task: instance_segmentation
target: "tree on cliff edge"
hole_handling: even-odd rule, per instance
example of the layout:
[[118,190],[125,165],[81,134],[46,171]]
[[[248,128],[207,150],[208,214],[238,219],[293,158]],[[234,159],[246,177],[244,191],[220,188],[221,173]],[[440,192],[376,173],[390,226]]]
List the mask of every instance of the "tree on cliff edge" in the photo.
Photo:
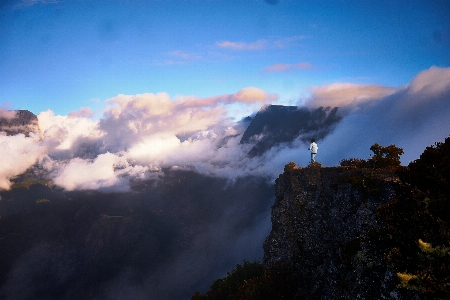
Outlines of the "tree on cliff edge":
[[376,143],[369,148],[373,152],[373,156],[368,160],[369,165],[376,168],[397,167],[401,166],[400,160],[400,156],[404,153],[403,149],[398,147],[393,144],[386,146],[382,146]]
[[350,166],[362,168],[368,168],[366,167],[377,168],[396,168],[401,165],[400,156],[404,154],[403,148],[398,147],[394,144],[387,146],[382,146],[376,143],[369,148],[374,154],[368,160],[355,158],[345,159],[341,160],[340,163],[341,166]]

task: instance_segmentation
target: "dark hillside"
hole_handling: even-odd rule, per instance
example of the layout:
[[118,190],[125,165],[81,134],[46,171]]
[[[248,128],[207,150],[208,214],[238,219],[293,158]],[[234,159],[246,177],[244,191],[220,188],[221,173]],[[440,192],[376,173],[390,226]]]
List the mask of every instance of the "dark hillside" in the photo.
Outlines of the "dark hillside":
[[259,111],[251,121],[250,125],[244,133],[240,142],[242,144],[256,141],[256,144],[250,152],[250,156],[259,156],[274,146],[284,143],[290,143],[300,136],[303,141],[307,141],[311,138],[321,139],[327,135],[341,119],[337,114],[338,108],[319,108],[315,109],[301,108],[293,106],[269,105]]
[[[0,299],[110,299],[121,295],[120,299],[186,299],[199,287],[203,286],[246,257],[255,258],[262,255],[260,246],[269,228],[259,228],[262,221],[266,222],[266,213],[272,201],[271,187],[264,179],[251,177],[239,179],[233,184],[224,179],[210,177],[190,171],[168,171],[160,181],[144,181],[134,182],[132,191],[125,193],[104,193],[96,191],[65,192],[27,177],[16,180],[11,191],[0,191]],[[249,232],[258,234],[250,237]]]
[[[147,210],[121,210],[119,215],[109,215],[109,206],[114,200],[114,195],[97,195],[96,199],[74,199],[62,201],[55,198],[36,200],[18,213],[14,213],[0,218],[0,246],[3,254],[0,259],[1,271],[2,294],[17,299],[70,299],[93,298],[101,294],[100,285],[116,277],[127,268],[133,268],[134,280],[138,283],[148,271],[163,264],[180,247],[176,244],[179,235],[176,223],[169,216]],[[46,189],[37,185],[30,187],[30,192]]]

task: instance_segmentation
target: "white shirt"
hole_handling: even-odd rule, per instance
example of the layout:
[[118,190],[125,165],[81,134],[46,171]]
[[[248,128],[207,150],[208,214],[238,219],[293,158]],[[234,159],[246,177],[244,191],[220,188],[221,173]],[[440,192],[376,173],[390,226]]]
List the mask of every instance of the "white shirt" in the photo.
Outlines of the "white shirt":
[[311,153],[317,153],[318,147],[318,145],[314,142],[313,141],[310,145],[309,151],[310,149],[311,151]]

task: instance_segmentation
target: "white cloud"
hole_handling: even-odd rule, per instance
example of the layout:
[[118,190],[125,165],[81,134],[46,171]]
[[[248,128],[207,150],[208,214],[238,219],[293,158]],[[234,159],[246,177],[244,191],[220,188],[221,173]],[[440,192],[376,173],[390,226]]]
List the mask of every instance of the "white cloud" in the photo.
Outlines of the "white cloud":
[[46,149],[39,144],[39,136],[30,133],[30,137],[25,137],[22,133],[14,136],[10,136],[0,135],[0,189],[9,189],[11,184],[10,179],[26,171],[30,167],[44,154],[45,150]]
[[247,87],[242,89],[236,93],[209,97],[205,98],[187,97],[178,97],[178,101],[182,103],[182,106],[195,107],[213,107],[221,105],[227,105],[237,103],[246,104],[257,104],[261,105],[271,103],[278,99],[278,95],[268,93],[260,88],[254,87]]
[[54,113],[50,110],[46,111],[42,112],[38,115],[38,122],[43,138],[44,144],[50,147],[50,153],[55,154],[61,150],[75,150],[76,146],[79,146],[78,142],[82,139],[98,139],[105,134],[99,129],[97,120],[96,122],[84,117],[54,115]]
[[202,55],[197,54],[193,53],[189,53],[184,51],[178,50],[174,50],[176,51],[172,51],[165,53],[170,57],[174,59],[166,60],[164,64],[169,65],[183,65],[187,63],[191,63],[199,60],[202,59]]
[[[383,88],[379,96],[370,98],[371,102],[369,106],[352,102],[353,110],[337,127],[332,135],[328,136],[322,143],[321,150],[318,159],[324,161],[328,165],[336,165],[341,159],[352,157],[367,158],[371,153],[369,149],[372,144],[376,142],[383,145],[395,144],[403,148],[405,153],[402,157],[402,163],[407,164],[413,160],[417,159],[427,146],[431,145],[438,141],[443,141],[450,133],[450,72],[450,68],[445,69],[433,67],[418,74],[409,85],[394,90],[383,95]],[[354,95],[355,91],[347,91],[348,94]]]
[[290,37],[278,38],[260,39],[256,41],[252,42],[232,41],[224,41],[216,42],[216,46],[220,48],[233,50],[236,51],[251,51],[264,50],[270,48],[274,48],[283,49],[294,46],[300,41],[305,39],[305,36],[292,36]]
[[99,154],[95,160],[91,161],[78,158],[72,159],[69,163],[64,164],[58,169],[57,174],[54,179],[54,183],[68,190],[83,189],[103,189],[112,187],[127,190],[128,188],[129,177],[145,178],[145,173],[149,167],[141,166],[132,166],[127,162],[126,158],[108,152],[103,154]]
[[274,45],[279,48],[283,49],[293,45],[299,41],[303,40],[307,37],[305,36],[292,36],[290,37],[282,38],[274,41]]
[[450,80],[450,68],[439,68],[434,66],[429,69],[425,71],[419,73],[412,81],[408,88],[409,92],[413,94],[418,92],[434,96],[438,96],[438,95],[448,91],[448,87]]
[[308,62],[300,62],[302,63],[293,64],[289,64],[279,63],[271,65],[262,70],[261,73],[276,72],[285,72],[295,70],[308,70],[312,69],[312,65]]
[[307,101],[305,105],[312,107],[340,107],[353,104],[357,105],[361,103],[379,99],[393,93],[396,89],[387,87],[375,85],[363,85],[348,83],[335,83],[330,85],[310,88],[312,95]]
[[[202,98],[191,96],[179,96],[172,100],[167,93],[130,95],[119,95],[107,101],[108,106],[99,122],[82,117],[56,116],[50,111],[41,112],[38,117],[43,136],[42,140],[32,134],[29,139],[21,135],[13,137],[0,136],[0,164],[0,187],[9,188],[9,180],[37,162],[50,171],[56,183],[66,189],[126,189],[132,178],[146,178],[156,175],[163,167],[192,168],[203,173],[232,179],[250,174],[264,176],[274,179],[282,172],[285,164],[291,161],[303,166],[308,165],[309,153],[300,136],[289,147],[283,144],[273,148],[262,156],[251,158],[247,156],[253,145],[239,143],[246,126],[232,120],[226,113],[229,106],[240,105],[246,107],[261,106],[279,97],[254,87],[248,87],[234,94]],[[307,102],[310,107],[342,105],[342,120],[331,134],[319,142],[320,149],[316,159],[326,166],[337,165],[341,159],[352,157],[367,158],[370,153],[369,147],[376,142],[383,145],[395,144],[405,149],[403,163],[418,158],[426,146],[445,139],[450,134],[450,68],[445,69],[433,67],[418,74],[409,85],[393,88],[371,85],[344,84],[340,83],[314,88]]]
[[87,107],[83,107],[76,111],[70,112],[68,116],[71,117],[78,117],[89,118],[93,116],[94,114],[94,113],[91,108]]
[[263,90],[258,88],[252,87],[247,87],[235,94],[230,98],[231,102],[251,103],[258,102],[259,104],[263,104],[270,103],[276,100],[277,100],[278,96],[274,94],[269,94],[267,93]]
[[142,138],[139,142],[133,144],[127,152],[127,156],[131,159],[143,163],[147,163],[158,162],[164,161],[164,158],[172,153],[178,151],[181,145],[180,140],[174,135],[165,135],[155,134],[150,136]]

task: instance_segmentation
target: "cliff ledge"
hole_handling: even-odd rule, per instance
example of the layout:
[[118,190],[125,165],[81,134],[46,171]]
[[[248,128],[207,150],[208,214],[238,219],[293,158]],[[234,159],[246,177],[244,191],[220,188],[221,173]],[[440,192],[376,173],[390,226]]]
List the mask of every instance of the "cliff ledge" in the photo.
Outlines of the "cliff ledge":
[[281,268],[294,273],[297,280],[297,299],[413,299],[414,295],[407,290],[397,290],[398,279],[395,272],[384,267],[374,253],[370,253],[370,248],[366,243],[368,230],[377,226],[375,215],[377,207],[388,202],[395,193],[394,185],[399,181],[392,171],[384,169],[362,169],[338,167],[324,168],[311,166],[303,169],[286,169],[276,181],[276,201],[272,208],[272,230],[264,244],[264,263],[267,268]]

